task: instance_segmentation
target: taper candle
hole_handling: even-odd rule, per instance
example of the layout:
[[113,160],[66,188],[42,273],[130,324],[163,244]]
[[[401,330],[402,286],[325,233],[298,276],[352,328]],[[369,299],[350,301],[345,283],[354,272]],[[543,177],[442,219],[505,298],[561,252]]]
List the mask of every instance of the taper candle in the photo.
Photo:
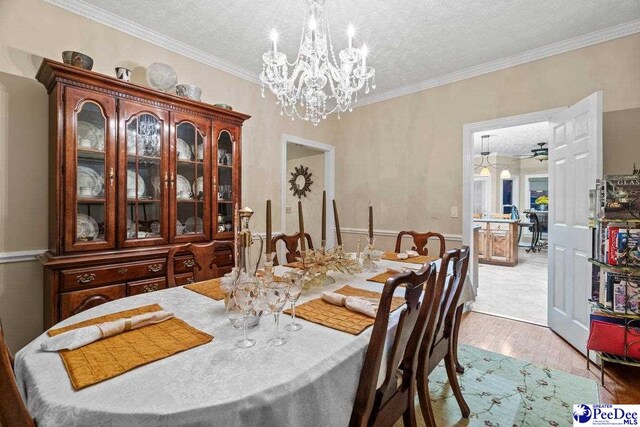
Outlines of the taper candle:
[[269,199],[266,203],[266,253],[268,254],[272,252],[271,242],[272,230],[271,204],[271,200]]
[[326,192],[327,191],[323,190],[322,203],[322,225],[321,240],[324,246],[326,243]]
[[336,229],[337,243],[340,247],[342,244],[341,233],[338,214],[337,207],[335,199],[333,199],[333,206],[335,225]]
[[369,208],[369,243],[372,243],[373,241],[373,207],[370,203]]
[[240,228],[239,223],[238,203],[236,203],[234,207],[233,218],[234,240],[234,265],[237,269],[239,266],[239,261],[238,240],[239,236],[238,236]]
[[299,230],[300,236],[300,244],[301,252],[305,252],[306,250],[305,238],[304,223],[303,217],[302,204],[300,200],[298,202]]

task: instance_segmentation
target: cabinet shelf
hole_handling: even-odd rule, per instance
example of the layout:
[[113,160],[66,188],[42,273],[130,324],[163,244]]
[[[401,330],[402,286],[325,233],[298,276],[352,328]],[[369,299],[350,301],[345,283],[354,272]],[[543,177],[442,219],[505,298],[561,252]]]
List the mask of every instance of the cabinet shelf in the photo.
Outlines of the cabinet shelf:
[[636,223],[634,224],[640,223],[640,218],[630,219],[624,219],[618,218],[620,219],[610,218],[595,218],[597,219],[591,221],[593,221],[603,223],[613,222],[626,223]]
[[233,165],[228,165],[218,164],[217,166],[220,168],[224,168],[231,169],[233,168]]
[[626,365],[640,367],[640,360],[622,356],[606,353],[598,352],[596,351],[597,355],[598,353],[602,359],[606,361]]
[[223,204],[229,204],[233,203],[233,201],[227,200],[218,200],[218,203]]
[[161,201],[160,199],[156,199],[138,198],[140,199],[132,198],[128,198],[127,201],[128,204],[132,204],[139,203],[137,204],[150,203],[160,203]]
[[191,160],[177,159],[178,164],[193,165],[204,165],[204,161],[202,160]]
[[77,197],[77,203],[80,204],[104,204],[106,201],[106,199],[102,197],[79,197],[81,196]]
[[640,267],[626,266],[622,266],[610,265],[595,259],[589,257],[588,261],[597,266],[607,271],[618,273],[626,274],[636,276],[640,276]]
[[600,312],[609,316],[630,319],[635,319],[640,320],[640,313],[629,309],[626,313],[614,311],[614,310],[596,301],[590,300],[589,302],[595,310]]

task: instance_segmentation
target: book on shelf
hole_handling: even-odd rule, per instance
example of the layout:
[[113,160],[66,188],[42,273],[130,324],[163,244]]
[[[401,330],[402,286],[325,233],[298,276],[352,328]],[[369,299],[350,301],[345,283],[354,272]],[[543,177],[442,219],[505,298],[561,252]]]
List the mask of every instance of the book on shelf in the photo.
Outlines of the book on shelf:
[[619,230],[617,235],[616,254],[616,265],[633,266],[640,266],[640,229],[627,229]]
[[604,217],[612,219],[640,219],[640,176],[636,175],[606,175],[602,181],[602,189],[604,197]]

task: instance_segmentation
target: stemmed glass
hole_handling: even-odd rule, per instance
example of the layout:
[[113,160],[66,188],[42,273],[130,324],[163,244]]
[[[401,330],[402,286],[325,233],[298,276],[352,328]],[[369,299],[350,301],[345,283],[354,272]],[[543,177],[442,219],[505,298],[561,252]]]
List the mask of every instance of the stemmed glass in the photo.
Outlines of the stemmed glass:
[[289,290],[287,294],[287,299],[291,304],[292,321],[290,324],[286,325],[285,329],[289,331],[296,331],[301,329],[303,325],[296,323],[295,305],[300,296],[302,292],[302,279],[298,276],[294,276],[289,278],[290,282]]
[[233,293],[234,300],[238,306],[243,312],[243,339],[236,342],[236,347],[243,348],[251,347],[255,345],[256,341],[247,337],[247,323],[248,315],[254,307],[258,300],[258,288],[257,283],[249,281],[238,283]]
[[264,290],[266,294],[268,306],[274,315],[275,321],[275,336],[267,341],[268,344],[274,346],[279,346],[286,343],[286,339],[280,336],[280,330],[279,326],[280,322],[280,314],[287,300],[288,294],[288,287],[286,283],[280,282],[269,282],[264,285]]

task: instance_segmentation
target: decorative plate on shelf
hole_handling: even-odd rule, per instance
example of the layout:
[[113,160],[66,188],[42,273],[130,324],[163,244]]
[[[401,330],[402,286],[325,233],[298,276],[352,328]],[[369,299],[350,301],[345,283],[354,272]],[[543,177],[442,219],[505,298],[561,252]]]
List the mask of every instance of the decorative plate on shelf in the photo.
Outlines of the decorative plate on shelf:
[[101,194],[103,187],[103,180],[99,174],[93,169],[87,166],[77,165],[77,195],[84,197],[96,197]]
[[147,67],[146,76],[147,81],[152,88],[165,92],[176,87],[178,80],[176,72],[170,65],[162,63],[153,63]]
[[105,139],[104,131],[103,130],[88,122],[82,121],[78,121],[77,126],[77,146],[84,148],[90,148],[101,151],[104,151]]
[[197,148],[197,155],[196,160],[199,161],[203,161],[204,159],[204,144],[199,144]]
[[178,174],[176,177],[176,197],[179,199],[192,199],[193,197],[191,190],[191,184],[188,179],[183,176]]
[[[142,142],[142,138],[138,139],[136,130],[128,128],[127,131],[127,154],[134,155],[138,154],[143,156],[144,150],[143,144]],[[138,143],[139,153],[136,153],[136,140]]]
[[131,219],[127,219],[126,224],[127,222],[127,238],[135,238],[136,236],[136,229],[135,224]]
[[87,240],[90,239],[92,240],[98,237],[99,232],[99,228],[97,222],[91,217],[85,214],[79,213],[77,214],[76,225],[77,229],[76,234],[77,239]]
[[[146,188],[144,180],[141,176],[134,171],[130,170],[127,170],[127,198],[134,198],[137,196],[139,198],[144,197]],[[136,192],[136,179],[138,184],[137,191],[137,195]]]
[[185,221],[185,224],[184,233],[202,233],[203,231],[203,221],[200,217],[196,217],[192,216]]
[[205,191],[204,190],[204,180],[202,176],[198,178],[197,178],[193,185],[192,190],[193,188],[193,194],[195,195],[196,199],[200,193]]
[[176,235],[180,235],[184,234],[185,226],[178,220],[176,220]]
[[177,156],[178,160],[191,160],[192,158],[193,152],[189,144],[183,140],[179,138],[177,138],[177,144],[176,148],[177,152]]

